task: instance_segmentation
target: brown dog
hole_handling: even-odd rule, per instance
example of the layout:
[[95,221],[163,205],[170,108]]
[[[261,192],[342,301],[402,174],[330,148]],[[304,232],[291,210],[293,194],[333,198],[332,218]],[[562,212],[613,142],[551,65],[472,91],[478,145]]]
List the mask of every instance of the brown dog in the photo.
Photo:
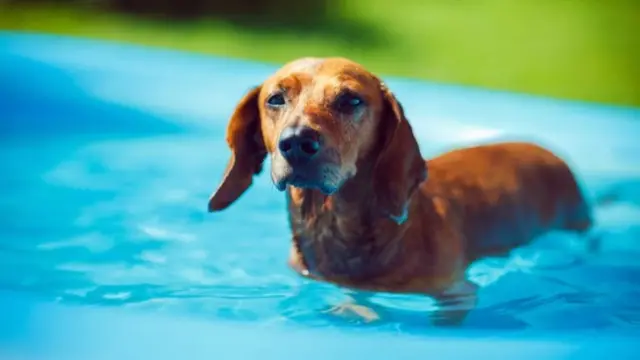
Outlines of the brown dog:
[[[235,201],[252,183],[252,177],[259,172],[268,153],[272,158],[271,177],[278,190],[286,190],[293,241],[290,266],[303,276],[357,290],[428,295],[441,301],[457,296],[467,296],[467,311],[475,302],[475,286],[466,280],[465,270],[471,262],[484,256],[502,255],[550,230],[587,231],[592,225],[591,212],[567,164],[547,150],[529,143],[502,143],[455,150],[425,162],[399,102],[380,80],[357,63],[341,58],[305,58],[287,64],[261,85],[252,89],[239,103],[228,124],[227,138],[232,154],[221,184],[209,200],[209,211],[222,210]],[[455,315],[461,319],[466,310]]]

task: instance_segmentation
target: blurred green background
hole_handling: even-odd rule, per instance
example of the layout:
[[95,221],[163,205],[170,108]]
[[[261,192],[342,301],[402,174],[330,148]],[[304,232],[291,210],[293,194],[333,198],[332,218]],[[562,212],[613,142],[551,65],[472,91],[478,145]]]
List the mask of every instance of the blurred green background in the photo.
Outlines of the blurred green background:
[[636,106],[640,106],[640,0],[395,0],[228,0],[60,0],[56,1],[0,0],[0,29],[46,32],[114,40],[279,63],[298,57],[338,55],[353,58],[379,74],[405,76],[440,82],[469,85],[572,99]]

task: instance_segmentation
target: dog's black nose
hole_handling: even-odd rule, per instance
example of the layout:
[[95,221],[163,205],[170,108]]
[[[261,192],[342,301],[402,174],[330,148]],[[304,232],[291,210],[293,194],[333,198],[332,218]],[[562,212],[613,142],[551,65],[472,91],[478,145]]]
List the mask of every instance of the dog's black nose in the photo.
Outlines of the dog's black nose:
[[290,162],[305,162],[311,159],[320,151],[321,145],[321,137],[318,132],[308,127],[287,127],[281,132],[278,144],[278,148],[285,159]]

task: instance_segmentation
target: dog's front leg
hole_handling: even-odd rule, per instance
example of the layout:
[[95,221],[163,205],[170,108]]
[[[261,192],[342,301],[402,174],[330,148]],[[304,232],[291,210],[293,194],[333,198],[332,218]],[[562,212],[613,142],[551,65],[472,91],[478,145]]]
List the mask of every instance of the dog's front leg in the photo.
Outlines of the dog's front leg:
[[312,278],[310,273],[307,267],[304,262],[302,255],[295,244],[291,248],[289,257],[288,262],[288,266],[298,274],[305,278]]
[[433,295],[439,306],[439,309],[433,312],[431,318],[433,324],[439,326],[455,326],[459,325],[463,322],[470,311],[474,309],[477,303],[477,296],[478,286],[467,279],[461,279],[455,283],[450,287],[441,293]]
[[[367,322],[378,321],[380,317],[371,307],[367,306],[369,295],[359,292],[347,291],[347,298],[344,302],[330,308],[323,312],[342,317],[354,317]],[[309,271],[305,263],[302,255],[295,244],[291,248],[288,263],[289,267],[304,278],[318,280]]]

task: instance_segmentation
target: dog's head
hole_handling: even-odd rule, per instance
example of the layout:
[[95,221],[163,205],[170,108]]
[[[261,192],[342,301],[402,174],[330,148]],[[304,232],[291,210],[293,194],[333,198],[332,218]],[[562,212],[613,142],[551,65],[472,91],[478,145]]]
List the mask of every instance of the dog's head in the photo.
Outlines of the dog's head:
[[232,152],[223,180],[209,202],[209,211],[224,209],[236,200],[250,185],[255,174],[259,173],[268,153],[271,157],[271,176],[274,184],[280,191],[290,187],[315,189],[327,195],[336,193],[365,166],[372,171],[367,180],[372,184],[378,203],[389,216],[398,217],[402,215],[408,199],[419,183],[426,178],[426,169],[418,145],[400,104],[381,80],[358,64],[343,58],[303,58],[285,65],[261,85],[252,89],[241,99],[230,120],[227,131],[227,140]]

